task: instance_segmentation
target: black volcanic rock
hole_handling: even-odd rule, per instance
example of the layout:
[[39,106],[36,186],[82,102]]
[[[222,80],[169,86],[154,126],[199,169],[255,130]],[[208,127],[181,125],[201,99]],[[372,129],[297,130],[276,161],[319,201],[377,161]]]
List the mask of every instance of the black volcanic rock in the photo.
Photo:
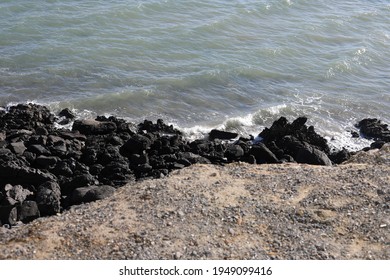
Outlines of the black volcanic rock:
[[258,143],[258,144],[253,145],[248,154],[254,156],[256,163],[260,163],[258,164],[265,163],[279,163],[279,161],[277,157],[273,154],[271,150],[268,149],[266,145],[262,143]]
[[176,129],[171,125],[166,125],[162,119],[158,119],[156,123],[154,124],[153,122],[146,120],[138,125],[138,131],[140,132],[145,131],[150,133],[154,133],[156,132],[162,134],[176,134],[181,136],[182,132]]
[[78,131],[83,134],[87,135],[91,135],[108,134],[113,132],[116,131],[117,127],[115,123],[114,122],[104,121],[99,121],[91,119],[86,119],[88,120],[78,120],[74,121],[72,129],[74,131]]
[[58,113],[58,116],[68,118],[66,119],[70,119],[72,120],[76,118],[76,115],[68,108],[66,108],[62,110]]
[[54,181],[49,181],[39,185],[36,196],[36,201],[41,214],[44,215],[53,215],[60,212],[61,208],[61,189],[58,183]]
[[362,134],[367,138],[373,139],[378,141],[378,140],[386,142],[390,142],[390,131],[387,124],[383,124],[380,120],[373,118],[362,119],[357,125],[356,123],[356,127],[360,129],[361,134]]
[[143,135],[137,134],[131,137],[121,148],[121,153],[125,156],[129,157],[133,154],[141,154],[147,149],[151,146],[152,142],[149,138]]
[[40,217],[40,212],[37,205],[36,201],[24,201],[19,208],[19,220],[23,222],[23,223],[27,223],[32,221],[35,219]]
[[[333,163],[340,163],[350,158],[350,152],[343,150],[331,153],[326,140],[315,132],[313,127],[306,126],[307,118],[302,116],[290,123],[286,118],[282,117],[275,121],[270,128],[265,128],[259,135],[263,140],[257,143],[253,139],[237,138],[239,134],[215,130],[210,131],[208,139],[186,140],[180,131],[160,120],[154,122],[146,120],[138,125],[133,124],[119,118],[99,116],[94,120],[75,120],[71,131],[54,126],[55,117],[46,107],[32,104],[22,104],[0,111],[0,223],[14,225],[19,219],[26,223],[40,216],[53,215],[76,203],[83,203],[103,198],[112,194],[114,189],[135,179],[158,178],[166,176],[169,172],[195,164],[222,164],[238,161],[253,163],[267,163],[294,162],[329,165]],[[375,119],[366,119],[359,123],[361,134],[374,139],[371,148],[379,147],[390,140],[387,126]],[[65,109],[58,115],[70,122],[76,117],[70,110]]]
[[209,140],[212,141],[216,139],[224,140],[228,140],[233,139],[239,136],[238,135],[237,133],[228,132],[215,129],[214,129],[209,132]]

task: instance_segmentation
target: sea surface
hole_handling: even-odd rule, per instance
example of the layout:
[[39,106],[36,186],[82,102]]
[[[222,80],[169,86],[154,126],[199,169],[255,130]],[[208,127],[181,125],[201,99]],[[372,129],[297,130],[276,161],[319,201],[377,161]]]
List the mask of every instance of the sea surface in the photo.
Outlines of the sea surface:
[[55,0],[0,0],[0,106],[6,107],[16,103],[33,102],[49,106],[54,112],[69,106],[81,117],[101,115],[114,115],[136,122],[146,119],[154,120],[161,118],[187,132],[189,137],[196,137],[213,128],[220,128],[245,134],[256,134],[282,115],[291,120],[299,116],[307,116],[310,124],[336,147],[346,146],[354,150],[367,145],[367,141],[351,139],[350,132],[357,121],[367,117],[378,118],[390,124],[390,0],[311,1],[307,0],[149,0],[142,1],[108,0],[59,1]]

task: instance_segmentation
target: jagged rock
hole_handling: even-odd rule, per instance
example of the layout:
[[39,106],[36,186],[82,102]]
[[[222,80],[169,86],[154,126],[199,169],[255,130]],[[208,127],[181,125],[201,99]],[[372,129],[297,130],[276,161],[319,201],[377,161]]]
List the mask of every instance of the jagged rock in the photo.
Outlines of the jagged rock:
[[29,196],[33,194],[32,192],[26,189],[25,189],[20,185],[16,185],[6,184],[4,187],[3,194],[4,192],[4,197],[2,201],[0,201],[1,206],[2,205],[9,206],[7,205],[12,206],[23,203],[24,200]]
[[152,142],[148,137],[142,135],[136,134],[138,135],[133,135],[121,148],[121,153],[125,156],[129,157],[133,154],[141,154],[147,149],[151,146]]
[[332,162],[336,164],[339,164],[347,160],[351,157],[351,152],[350,152],[345,149],[343,149],[339,151],[331,154],[329,157]]
[[119,161],[117,162],[115,161],[108,164],[101,170],[99,175],[99,179],[102,183],[110,185],[122,185],[124,184],[131,178],[132,172],[129,168],[129,164],[127,162],[123,161]]
[[95,179],[92,175],[88,173],[84,173],[84,174],[75,175],[70,181],[66,183],[61,185],[61,193],[65,195],[68,195],[72,193],[74,189],[82,187],[89,186],[95,184]]
[[46,182],[40,185],[38,188],[36,196],[36,201],[41,215],[53,215],[60,212],[61,208],[61,191],[60,187],[58,183],[54,181],[49,181],[51,182]]
[[244,152],[243,148],[239,145],[235,145],[232,144],[228,145],[226,151],[225,150],[225,155],[228,160],[234,161],[239,160],[243,155],[244,157]]
[[236,133],[223,131],[215,129],[214,129],[209,132],[209,140],[212,141],[216,139],[224,140],[228,140],[233,139],[238,137],[238,134]]
[[387,124],[383,124],[380,120],[373,118],[362,119],[357,125],[356,123],[356,127],[360,129],[361,134],[368,138],[371,138],[375,140],[380,140],[386,142],[390,142],[390,131]]
[[315,165],[324,165],[331,166],[332,164],[331,160],[328,157],[325,153],[317,149],[305,142],[303,142],[303,147],[298,150],[295,160],[299,163],[303,163]]
[[291,125],[284,116],[275,121],[270,128],[265,128],[259,135],[263,140],[264,144],[268,145],[268,143],[273,142],[280,148],[285,149],[281,145],[284,137],[286,136],[293,137],[297,139],[302,142],[303,141],[328,154],[330,153],[330,149],[327,144],[327,140],[316,133],[313,126],[307,127],[305,124],[307,119],[304,117],[297,118]]
[[262,143],[258,143],[258,144],[253,145],[249,152],[250,155],[253,155],[256,160],[256,163],[279,163],[279,161],[277,157],[273,154],[271,150],[268,149],[266,145]]
[[182,134],[181,131],[180,131],[176,129],[171,125],[166,125],[162,119],[158,119],[155,125],[153,122],[146,120],[138,125],[138,130],[139,132],[144,131],[146,131],[150,133],[156,132],[159,133],[176,134],[180,135]]
[[71,119],[71,120],[76,118],[76,115],[68,108],[66,108],[62,110],[58,113],[58,116],[68,118],[66,119]]
[[5,182],[12,184],[27,184],[38,185],[44,182],[54,180],[56,179],[54,175],[48,172],[33,168],[27,166],[26,163],[16,160],[12,160],[5,163],[0,160],[0,181]]

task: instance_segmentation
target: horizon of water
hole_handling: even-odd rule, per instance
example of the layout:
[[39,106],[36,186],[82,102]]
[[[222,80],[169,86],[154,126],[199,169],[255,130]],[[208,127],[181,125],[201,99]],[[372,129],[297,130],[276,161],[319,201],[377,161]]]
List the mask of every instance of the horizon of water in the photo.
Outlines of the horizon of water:
[[348,1],[266,0],[212,1],[172,0],[127,1],[123,0],[103,1],[32,1],[21,0],[17,1],[0,1],[0,106],[31,101],[49,106],[54,112],[69,106],[83,118],[98,115],[113,115],[136,122],[146,119],[155,120],[160,118],[181,128],[191,136],[198,136],[214,127],[254,135],[283,115],[291,121],[298,116],[307,116],[318,132],[339,147],[347,145],[353,150],[367,145],[367,141],[350,138],[350,132],[357,121],[368,117],[381,119],[385,123],[390,123],[390,3],[386,1],[374,1],[352,0]]

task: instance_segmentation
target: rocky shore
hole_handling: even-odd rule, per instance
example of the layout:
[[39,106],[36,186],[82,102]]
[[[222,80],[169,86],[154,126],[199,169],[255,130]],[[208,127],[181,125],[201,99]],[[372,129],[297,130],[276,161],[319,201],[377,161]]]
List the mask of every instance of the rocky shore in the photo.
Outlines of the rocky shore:
[[[65,109],[55,115],[45,107],[32,104],[22,104],[0,111],[0,224],[3,230],[0,236],[0,258],[235,258],[389,258],[388,222],[385,217],[389,210],[389,176],[388,145],[390,134],[387,125],[376,119],[365,119],[356,124],[357,129],[350,137],[370,137],[374,143],[361,152],[353,153],[346,150],[332,151],[323,137],[316,133],[314,127],[306,127],[307,118],[301,117],[290,123],[286,118],[281,117],[256,137],[243,138],[234,133],[215,130],[210,131],[208,138],[188,141],[180,131],[160,120],[155,123],[148,121],[135,125],[118,118],[100,116],[93,120],[77,120],[71,110]],[[272,248],[250,248],[265,238],[257,235],[259,229],[251,228],[248,223],[259,223],[269,229],[273,219],[286,226],[301,225],[296,233],[300,236],[305,229],[326,228],[339,218],[354,220],[356,208],[362,207],[366,202],[377,223],[361,234],[367,250],[354,254],[325,248],[321,255],[313,242],[314,251],[299,255],[295,244],[283,253],[277,247],[283,248],[283,240],[276,241]],[[165,244],[163,236],[158,240],[130,228],[139,226],[144,218],[145,224],[140,228],[161,227],[158,232],[176,230],[189,235],[180,236],[172,248],[182,242],[184,247],[189,248],[190,233],[205,230],[203,239],[213,232],[199,224],[204,219],[217,224],[225,242],[220,251],[208,254],[205,247],[200,251],[189,252],[177,249],[177,252],[141,253],[136,247],[146,247]],[[93,220],[107,231],[114,223],[113,230],[119,234],[113,239],[124,238],[127,233],[135,247],[117,255],[92,253],[65,243],[73,240],[62,237],[65,232],[73,232],[68,226],[79,224],[84,230],[74,235],[77,244],[85,239],[98,247],[104,244],[108,246],[112,233],[103,231],[107,236],[91,237]],[[238,255],[232,254],[243,230],[237,230],[236,225],[242,225],[245,216],[245,232],[256,234],[256,239],[241,239],[246,242]],[[34,238],[50,231],[54,235],[42,238],[53,243],[44,254]],[[361,166],[356,166],[357,158],[372,158],[368,153],[379,150],[386,155]],[[168,209],[154,213],[153,205],[162,205]],[[61,129],[59,124],[72,123],[72,130]],[[344,224],[337,236],[348,235]],[[15,240],[19,240],[28,247],[23,250]],[[171,226],[180,219],[182,228]],[[56,253],[55,246],[60,246],[64,254]],[[292,204],[284,210],[280,202]],[[104,212],[105,207],[120,209]],[[267,237],[278,234],[269,230]],[[323,202],[338,197],[336,202]],[[223,204],[211,206],[217,200]],[[352,231],[355,227],[351,224],[347,230]],[[193,237],[193,242],[200,242],[197,237]],[[343,182],[333,176],[342,176]],[[18,256],[18,249],[25,251]],[[351,169],[351,160],[355,162]],[[218,219],[224,219],[221,225]]]

